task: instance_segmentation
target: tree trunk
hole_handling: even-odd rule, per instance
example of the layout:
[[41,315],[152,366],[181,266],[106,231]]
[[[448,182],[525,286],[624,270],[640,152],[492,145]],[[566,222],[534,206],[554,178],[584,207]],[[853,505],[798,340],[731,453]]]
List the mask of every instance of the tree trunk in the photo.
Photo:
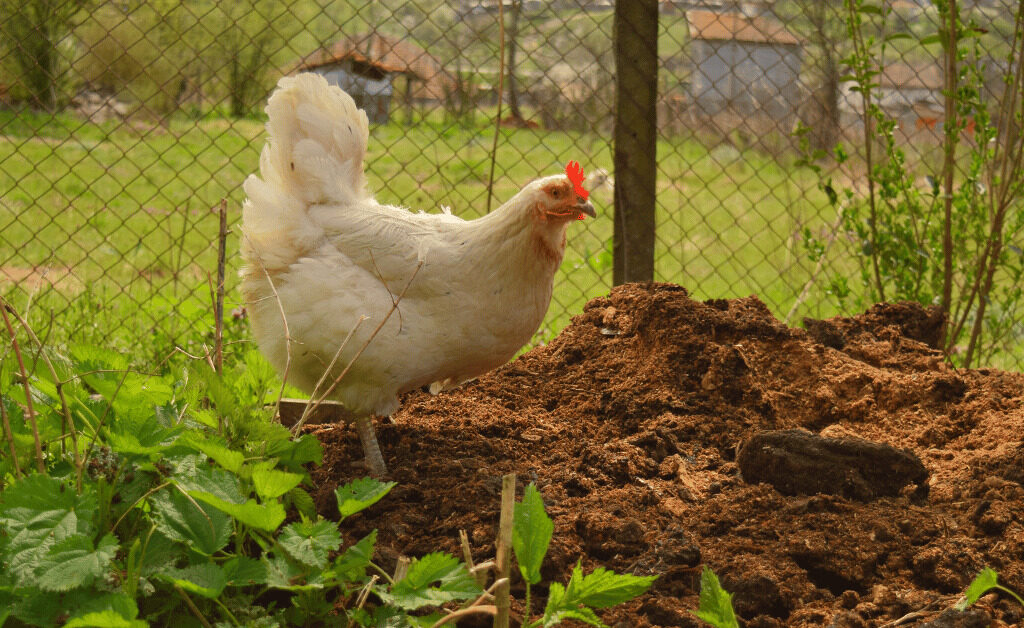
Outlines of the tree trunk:
[[818,65],[821,84],[815,100],[821,114],[820,125],[812,134],[813,148],[829,152],[838,141],[840,126],[839,93],[840,83],[840,70],[836,61],[837,39],[829,30],[830,21],[828,12],[832,9],[829,3],[822,0],[812,0],[806,9],[808,19],[811,23],[813,42],[818,51],[819,58]]
[[509,32],[508,85],[508,93],[510,112],[510,116],[517,120],[523,120],[519,107],[516,81],[515,76],[517,61],[517,55],[519,27],[519,19],[521,8],[522,0],[512,0],[512,17]]
[[658,32],[658,0],[632,0],[616,2],[613,31],[616,72],[616,106],[614,140],[614,168],[616,180],[614,193],[613,280],[616,285],[628,282],[652,281],[654,277],[656,159],[656,107],[658,60],[657,48]]

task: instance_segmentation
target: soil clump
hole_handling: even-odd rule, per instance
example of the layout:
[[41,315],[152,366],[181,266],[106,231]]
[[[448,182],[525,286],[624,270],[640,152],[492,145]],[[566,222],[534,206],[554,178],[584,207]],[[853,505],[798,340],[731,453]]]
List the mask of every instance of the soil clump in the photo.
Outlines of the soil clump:
[[[587,572],[598,566],[658,578],[648,595],[599,614],[610,627],[701,626],[686,610],[697,608],[701,566],[710,565],[734,597],[734,607],[745,626],[879,626],[915,611],[924,611],[904,625],[972,626],[986,618],[1009,625],[1020,622],[1024,609],[991,595],[967,615],[943,614],[984,565],[998,570],[1002,584],[1024,592],[1024,375],[993,370],[954,370],[935,348],[942,316],[913,304],[883,304],[857,317],[805,322],[806,330],[786,327],[755,297],[697,302],[679,285],[630,284],[589,302],[557,338],[464,387],[436,395],[408,393],[392,423],[377,425],[378,437],[396,487],[381,503],[343,524],[347,544],[378,528],[377,560],[388,569],[400,555],[416,556],[440,549],[461,557],[459,529],[467,530],[475,561],[494,557],[502,473],[517,472],[520,489],[535,480],[556,527],[543,572],[544,584],[565,580],[578,559]],[[736,457],[742,443],[784,429],[823,438],[812,451],[828,451],[834,442],[860,443],[838,455],[860,475],[822,474],[814,485],[780,483],[742,473]],[[333,489],[366,473],[354,463],[362,456],[357,434],[342,425],[310,426],[325,446],[325,461],[313,474],[319,511],[336,519]],[[546,588],[536,587],[533,613],[542,611]],[[875,452],[874,463],[856,465],[863,451]],[[522,581],[513,579],[513,593],[522,601]]]

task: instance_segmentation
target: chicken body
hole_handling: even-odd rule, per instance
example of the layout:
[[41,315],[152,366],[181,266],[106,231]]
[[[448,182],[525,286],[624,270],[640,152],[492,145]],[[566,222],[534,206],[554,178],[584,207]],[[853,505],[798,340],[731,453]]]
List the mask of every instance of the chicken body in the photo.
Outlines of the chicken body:
[[[290,383],[310,393],[324,376],[323,392],[365,345],[365,349],[330,395],[358,418],[395,413],[399,394],[431,383],[437,388],[458,384],[503,364],[528,342],[544,318],[551,297],[553,277],[564,252],[566,226],[578,216],[595,214],[564,174],[534,181],[496,211],[470,222],[447,214],[427,214],[378,203],[366,192],[362,163],[368,136],[367,118],[346,93],[314,74],[283,78],[267,106],[269,139],[260,159],[260,177],[250,175],[245,184],[243,290],[257,343],[273,365],[286,374]],[[368,420],[359,422],[370,465],[377,474],[383,473],[383,460],[374,460],[375,440]],[[292,343],[287,344],[282,308]],[[372,332],[387,319],[368,345]],[[400,294],[397,310],[387,318]]]

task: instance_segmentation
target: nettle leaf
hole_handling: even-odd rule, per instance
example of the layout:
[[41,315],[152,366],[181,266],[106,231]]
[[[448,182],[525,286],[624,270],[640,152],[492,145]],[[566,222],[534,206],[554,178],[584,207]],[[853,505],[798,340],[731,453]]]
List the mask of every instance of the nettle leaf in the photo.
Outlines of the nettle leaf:
[[547,602],[545,608],[543,618],[543,624],[545,628],[555,625],[561,621],[560,614],[567,611],[576,610],[577,606],[572,604],[566,604],[565,594],[566,590],[564,586],[559,583],[555,582],[550,585]]
[[223,567],[229,586],[240,586],[259,585],[266,584],[268,577],[266,564],[259,560],[241,556],[237,556],[224,563]]
[[338,579],[347,582],[358,582],[365,578],[366,570],[372,558],[378,532],[374,530],[355,544],[347,548],[335,562],[334,570]]
[[223,442],[217,442],[212,439],[203,437],[199,432],[189,432],[183,440],[187,446],[206,455],[228,471],[237,473],[244,462],[244,456],[242,452],[232,450]]
[[[80,497],[61,480],[45,475],[37,475],[28,476],[7,486],[0,494],[0,525],[5,526],[9,532],[25,529],[58,528],[69,512],[76,512],[79,518],[89,523],[94,515],[97,507],[95,497],[88,487]],[[75,529],[76,532],[87,534],[92,531],[91,527],[87,529]]]
[[957,604],[956,608],[961,611],[965,610],[970,606],[977,602],[978,599],[988,591],[999,586],[997,572],[989,567],[985,567],[972,581],[965,591],[964,596]]
[[108,403],[112,403],[116,421],[140,422],[153,415],[155,407],[166,404],[173,398],[173,388],[169,380],[160,377],[130,372],[127,358],[109,350],[93,347],[76,346],[71,349],[73,363],[78,373],[82,373],[81,380],[95,391]]
[[230,539],[233,527],[229,516],[211,505],[205,505],[184,495],[178,490],[164,490],[149,499],[154,511],[154,520],[158,530],[170,540],[180,542],[205,555],[211,555],[225,546]]
[[655,576],[643,577],[626,574],[617,574],[601,567],[585,576],[578,562],[573,571],[566,587],[554,582],[551,586],[544,614],[544,626],[552,626],[565,619],[575,619],[597,626],[603,626],[592,609],[609,607],[629,600],[645,592],[655,580]]
[[108,593],[99,596],[91,595],[89,599],[75,610],[63,626],[67,628],[142,628],[149,626],[147,622],[137,619],[138,609],[134,600],[122,593]]
[[170,540],[158,530],[152,533],[144,544],[144,552],[138,572],[143,576],[151,576],[171,564],[184,555],[182,546]]
[[382,482],[372,478],[366,477],[351,482],[335,490],[340,514],[342,520],[371,506],[385,496],[396,484],[395,482]]
[[242,504],[230,502],[210,493],[199,491],[188,491],[189,495],[214,507],[230,515],[237,520],[251,527],[270,532],[275,531],[285,519],[286,513],[282,505],[275,501],[262,504],[251,498]]
[[314,518],[316,515],[316,509],[314,501],[310,494],[304,489],[297,487],[288,492],[287,496],[291,503],[298,512],[308,518]]
[[81,496],[59,480],[45,475],[32,475],[11,484],[0,494],[0,525],[9,540],[1,547],[3,561],[19,586],[31,586],[35,581],[35,572],[43,558],[53,546],[72,536],[79,535],[91,538],[95,533],[93,522],[97,506],[95,496],[88,486]]
[[732,596],[721,587],[719,580],[712,570],[705,566],[702,572],[701,581],[700,601],[698,610],[692,614],[717,628],[739,628],[731,602]]
[[285,439],[267,441],[266,456],[279,458],[279,465],[298,471],[306,464],[312,462],[320,465],[323,460],[323,449],[316,437],[310,434],[305,434],[297,440]]
[[336,523],[325,520],[315,522],[303,521],[290,524],[282,530],[277,540],[283,549],[294,559],[304,564],[317,567],[322,569],[327,565],[329,552],[337,550],[341,543],[341,538]]
[[[413,610],[429,605],[439,605],[449,601],[470,599],[480,595],[482,591],[464,566],[456,558],[438,551],[412,561],[405,577],[393,585],[389,592],[379,594],[385,602],[406,610]],[[431,586],[437,581],[437,586]]]
[[245,502],[246,497],[242,492],[238,477],[230,472],[201,463],[197,463],[193,466],[194,457],[188,457],[183,460],[175,475],[180,486],[188,492],[195,491],[211,494],[226,502],[241,504]]
[[[585,607],[567,608],[551,608],[550,601],[543,617],[543,624],[544,628],[549,628],[569,619],[574,619],[585,623],[594,626],[604,627],[604,625],[593,610]],[[557,587],[561,588],[561,584],[553,583],[552,588]]]
[[270,554],[264,554],[261,561],[266,568],[267,578],[265,584],[269,587],[293,591],[305,591],[324,588],[323,572],[318,570],[311,573],[301,566],[289,560],[284,555]]
[[298,486],[302,479],[303,475],[274,469],[258,468],[252,471],[252,478],[257,494],[264,500],[277,498],[287,493]]
[[522,501],[515,504],[512,541],[513,549],[523,578],[531,584],[537,584],[541,580],[540,569],[552,536],[554,524],[545,511],[542,498],[534,483],[531,482],[524,491]]
[[[11,616],[26,624],[36,626],[54,626],[59,625],[90,626],[145,626],[144,622],[129,624],[121,622],[134,620],[138,614],[138,610],[133,600],[124,593],[103,593],[91,588],[60,593],[36,590],[16,604],[12,605]],[[116,619],[115,615],[120,616],[120,620]]]
[[601,567],[597,568],[591,573],[579,578],[577,574],[583,574],[577,564],[570,581],[570,588],[573,588],[573,580],[577,580],[575,587],[576,598],[583,604],[590,607],[599,609],[617,605],[632,599],[646,592],[654,581],[657,576],[637,576],[629,574],[618,574]]
[[107,431],[107,440],[112,450],[118,453],[126,455],[151,456],[163,453],[172,447],[182,431],[181,426],[166,427],[160,423],[155,414],[151,413],[144,418],[131,420],[121,419],[114,421]]
[[94,548],[90,537],[82,535],[75,535],[53,545],[47,554],[41,558],[36,574],[39,588],[51,591],[66,591],[91,584],[96,579],[101,577],[107,572],[119,546],[117,539],[111,534],[107,534],[100,541],[98,546]]
[[64,628],[145,628],[150,625],[146,622],[141,620],[126,618],[115,611],[111,610],[92,612],[79,615],[63,624]]
[[157,578],[168,582],[188,592],[212,599],[219,597],[228,583],[228,576],[222,568],[211,562],[195,565],[191,565],[182,569],[170,567],[157,574]]

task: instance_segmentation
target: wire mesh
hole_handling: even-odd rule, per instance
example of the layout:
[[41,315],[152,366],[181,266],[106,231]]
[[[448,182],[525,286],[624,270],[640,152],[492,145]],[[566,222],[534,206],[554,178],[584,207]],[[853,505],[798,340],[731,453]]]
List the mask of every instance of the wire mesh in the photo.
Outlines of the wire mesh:
[[[152,3],[135,1],[0,0],[0,292],[27,310],[53,340],[163,350],[168,345],[193,346],[208,341],[220,198],[228,199],[235,251],[243,180],[257,170],[266,97],[279,77],[299,71],[318,72],[350,92],[372,121],[366,168],[371,187],[380,201],[472,218],[487,212],[491,151],[498,132],[492,205],[501,204],[533,177],[558,173],[571,158],[595,175],[592,196],[600,217],[572,227],[548,317],[535,339],[542,342],[556,334],[587,300],[611,288],[614,173],[611,141],[615,114],[614,3],[610,0],[388,0],[377,2],[329,0]],[[660,0],[659,6],[655,279],[680,283],[701,299],[757,295],[780,317],[795,325],[802,316],[823,317],[841,313],[820,279],[824,270],[848,268],[844,250],[857,244],[833,228],[836,213],[813,171],[801,166],[795,127],[805,124],[813,146],[858,145],[860,113],[843,64],[849,50],[841,0]],[[882,59],[877,90],[915,164],[937,167],[943,115],[943,74],[938,49],[915,42],[938,29],[936,8],[925,0],[885,0],[890,16],[884,28],[913,35]],[[996,87],[1015,8],[1012,0],[979,0],[966,9],[984,32],[979,41]],[[238,255],[229,255],[229,328],[245,336],[237,283]],[[821,263],[807,255],[805,232],[838,242]],[[857,164],[830,173],[857,186]],[[1009,312],[1015,322],[1006,347],[1017,346],[1020,312]],[[1021,368],[1008,349],[991,361]]]

